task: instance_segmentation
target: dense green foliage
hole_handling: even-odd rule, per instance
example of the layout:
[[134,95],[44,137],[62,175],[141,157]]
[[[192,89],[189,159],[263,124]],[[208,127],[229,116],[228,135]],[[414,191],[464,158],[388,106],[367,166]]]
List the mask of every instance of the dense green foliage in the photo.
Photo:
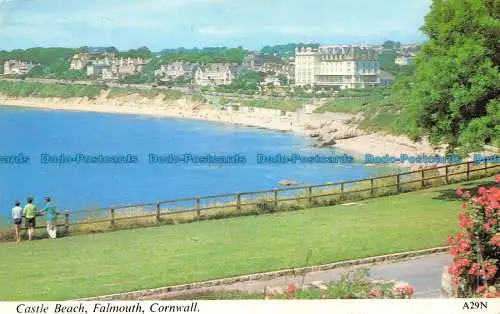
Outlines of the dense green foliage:
[[399,41],[395,42],[391,40],[388,40],[384,42],[382,46],[386,49],[396,49],[400,48],[401,44]]
[[152,52],[146,47],[140,47],[142,48],[127,50],[129,51],[119,52],[120,57],[121,57],[128,58],[126,57],[135,58],[141,58],[147,60],[151,58],[152,56]]
[[[102,91],[107,89],[106,85],[94,84],[90,85],[76,84],[46,84],[31,82],[16,82],[0,80],[0,94],[12,97],[23,97],[58,98],[63,98],[82,97],[95,98],[99,96]],[[110,89],[107,98],[114,98],[137,94],[143,97],[153,98],[163,94],[163,100],[173,100],[180,99],[183,95],[180,91],[157,89],[158,88],[146,89],[114,87]]]
[[182,60],[195,63],[201,63],[205,64],[210,63],[220,62],[241,63],[246,53],[244,49],[240,47],[236,48],[230,48],[222,47],[220,48],[206,48],[198,50],[194,50],[174,52],[167,53],[162,56],[163,61],[170,61]]
[[379,54],[378,59],[379,63],[380,61],[380,66],[382,70],[386,70],[388,66],[389,67],[392,67],[398,54],[396,50],[392,49],[385,49]]
[[114,87],[110,89],[107,98],[117,98],[135,94],[137,94],[143,97],[149,98],[151,99],[162,95],[163,100],[169,100],[167,99],[173,100],[180,99],[183,95],[180,91],[159,89],[157,88],[148,89],[128,88],[118,88]]
[[416,75],[413,81],[411,99],[407,108],[405,122],[409,125],[408,132],[413,134],[428,133],[433,142],[446,142],[451,150],[473,151],[482,149],[484,144],[500,145],[500,50],[498,49],[500,41],[500,2],[493,0],[434,0],[430,12],[425,18],[425,24],[421,30],[430,38],[423,46],[417,59]]
[[269,56],[276,56],[283,57],[287,58],[292,57],[295,55],[295,49],[301,47],[307,47],[318,48],[320,45],[316,43],[312,43],[308,44],[304,43],[291,43],[287,44],[270,46],[265,46],[261,49],[261,53],[262,53]]
[[215,90],[222,92],[249,92],[254,93],[259,90],[259,83],[264,79],[264,74],[260,72],[251,71],[247,71],[240,75],[229,85],[225,85],[217,86]]
[[30,97],[28,96],[46,98],[61,98],[84,97],[94,98],[98,96],[103,88],[103,85],[89,85],[67,84],[47,84],[23,82],[0,81],[0,92],[1,94],[13,97]]
[[153,82],[154,78],[153,73],[144,71],[144,73],[142,74],[138,74],[126,76],[119,79],[119,83],[124,84],[143,84]]

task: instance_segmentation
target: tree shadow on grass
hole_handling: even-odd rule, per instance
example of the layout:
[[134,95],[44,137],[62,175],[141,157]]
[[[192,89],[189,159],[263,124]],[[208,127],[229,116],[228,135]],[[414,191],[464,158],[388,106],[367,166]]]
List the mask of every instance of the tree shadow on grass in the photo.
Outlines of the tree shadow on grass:
[[[472,196],[476,195],[479,188],[482,187],[488,188],[499,185],[489,180],[483,180],[485,181],[476,182],[470,183],[472,182],[465,182],[461,184],[460,188],[462,188],[464,192],[469,191]],[[431,199],[440,200],[453,201],[457,201],[462,199],[462,197],[458,196],[455,189],[444,189],[439,191],[439,195]]]

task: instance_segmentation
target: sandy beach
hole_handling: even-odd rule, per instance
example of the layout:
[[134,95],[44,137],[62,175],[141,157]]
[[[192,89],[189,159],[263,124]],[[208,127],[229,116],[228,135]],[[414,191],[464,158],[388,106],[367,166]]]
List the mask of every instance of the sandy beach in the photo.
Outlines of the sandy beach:
[[403,154],[413,155],[438,153],[427,143],[415,143],[407,138],[377,133],[368,134],[347,123],[353,116],[341,113],[309,114],[304,113],[288,112],[284,115],[272,110],[258,110],[250,112],[227,111],[211,105],[203,104],[186,96],[177,100],[164,100],[160,97],[151,99],[135,95],[109,99],[104,93],[96,99],[78,98],[62,99],[58,98],[8,97],[0,94],[0,105],[5,106],[25,107],[42,109],[80,111],[140,115],[147,115],[157,117],[162,117],[192,119],[248,126],[295,133],[305,136],[313,136],[319,139],[318,143],[334,143],[333,146],[344,152],[359,156],[370,154],[381,156],[388,154],[392,156]]

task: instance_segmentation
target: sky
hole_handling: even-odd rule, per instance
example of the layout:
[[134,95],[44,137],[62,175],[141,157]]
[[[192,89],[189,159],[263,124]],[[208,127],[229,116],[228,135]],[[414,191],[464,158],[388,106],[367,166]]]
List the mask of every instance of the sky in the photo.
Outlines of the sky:
[[430,0],[242,0],[23,0],[0,0],[0,50],[23,49],[34,47],[114,46],[121,50],[146,46],[155,51],[170,48],[214,47],[218,46],[235,47],[242,46],[247,49],[258,49],[266,45],[284,44],[294,42],[330,44],[377,44],[389,39],[406,43],[422,42],[425,38],[418,29],[423,23],[425,14],[429,11]]

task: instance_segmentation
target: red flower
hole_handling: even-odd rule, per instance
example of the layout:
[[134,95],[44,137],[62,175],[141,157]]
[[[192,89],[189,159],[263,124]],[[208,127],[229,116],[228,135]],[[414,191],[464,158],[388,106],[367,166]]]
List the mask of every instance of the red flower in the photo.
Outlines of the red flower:
[[456,190],[456,194],[459,196],[462,196],[464,192],[463,193],[463,189],[460,188]]
[[290,294],[294,294],[296,292],[297,288],[298,287],[294,284],[289,284],[287,290],[288,293]]
[[492,245],[500,247],[500,233],[496,233],[498,234],[495,234],[492,238],[490,242]]
[[480,195],[484,195],[486,193],[486,189],[484,187],[480,187],[478,190],[478,192]]
[[465,228],[467,227],[468,223],[468,219],[466,215],[462,213],[459,216],[460,223],[460,227]]
[[483,223],[483,227],[485,232],[490,232],[488,231],[492,228],[491,227],[489,223],[485,223],[484,225]]
[[488,292],[483,296],[486,298],[500,298],[500,291],[496,291],[492,292]]
[[471,275],[472,275],[476,274],[479,270],[479,265],[477,263],[473,263],[469,271],[467,272]]
[[483,286],[479,286],[476,291],[478,293],[480,293],[487,290],[487,286],[485,285],[481,285]]
[[382,295],[381,291],[377,288],[372,288],[372,290],[370,292],[370,296],[377,298],[381,296]]
[[496,274],[498,269],[497,266],[494,265],[488,262],[484,263],[485,275],[488,280],[494,278]]
[[414,289],[413,287],[408,285],[406,288],[406,294],[409,298],[410,297],[414,294]]
[[497,175],[495,178],[495,182],[498,183],[500,183],[500,175]]
[[462,203],[461,207],[462,209],[466,209],[467,208],[467,204],[466,203]]

